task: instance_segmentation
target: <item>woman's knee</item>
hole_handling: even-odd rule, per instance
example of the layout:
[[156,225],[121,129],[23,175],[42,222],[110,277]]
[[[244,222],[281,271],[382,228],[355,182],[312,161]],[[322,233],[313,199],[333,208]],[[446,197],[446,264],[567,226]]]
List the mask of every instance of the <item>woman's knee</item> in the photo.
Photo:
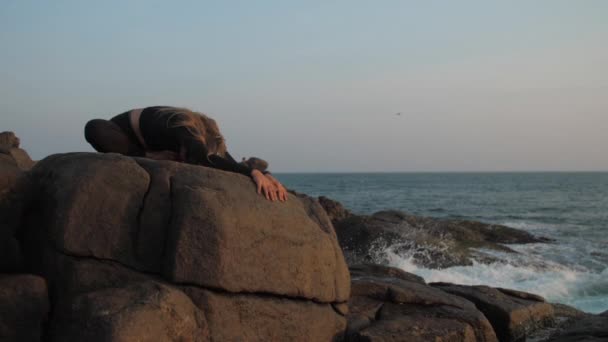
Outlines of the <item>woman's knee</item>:
[[110,123],[106,120],[100,119],[94,119],[87,122],[85,126],[84,133],[86,141],[92,144],[98,142],[100,137],[103,133],[104,128],[107,129],[107,124]]

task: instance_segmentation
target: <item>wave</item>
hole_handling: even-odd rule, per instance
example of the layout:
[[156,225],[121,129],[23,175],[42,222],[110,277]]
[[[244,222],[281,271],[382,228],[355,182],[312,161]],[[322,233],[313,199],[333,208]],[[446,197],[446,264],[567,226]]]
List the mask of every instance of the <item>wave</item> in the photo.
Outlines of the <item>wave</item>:
[[[551,302],[563,303],[591,313],[598,313],[608,310],[608,268],[604,268],[602,272],[596,272],[580,266],[566,266],[534,255],[524,254],[513,255],[509,254],[500,255],[502,262],[483,263],[473,260],[471,266],[458,266],[441,269],[431,269],[420,265],[416,262],[413,254],[397,253],[395,248],[389,247],[382,251],[389,265],[423,277],[428,282],[447,282],[465,285],[483,285],[508,288],[539,294]],[[479,251],[483,253],[497,253],[489,251]]]

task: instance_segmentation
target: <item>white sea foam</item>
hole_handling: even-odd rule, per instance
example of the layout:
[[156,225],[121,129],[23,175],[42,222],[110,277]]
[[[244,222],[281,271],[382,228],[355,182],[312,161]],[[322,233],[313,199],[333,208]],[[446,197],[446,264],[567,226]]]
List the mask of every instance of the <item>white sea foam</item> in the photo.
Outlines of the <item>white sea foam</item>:
[[487,251],[480,252],[500,257],[501,262],[486,264],[474,261],[471,266],[460,266],[443,269],[429,269],[416,264],[412,255],[396,254],[394,248],[388,247],[383,252],[390,265],[421,276],[428,282],[447,282],[466,285],[484,285],[508,288],[535,293],[545,297],[548,301],[568,304],[588,312],[597,313],[608,310],[608,267],[601,272],[591,271],[582,267],[575,267],[567,266],[545,259],[541,256],[526,252],[527,248],[534,249],[529,246],[516,246],[521,253],[517,255]]

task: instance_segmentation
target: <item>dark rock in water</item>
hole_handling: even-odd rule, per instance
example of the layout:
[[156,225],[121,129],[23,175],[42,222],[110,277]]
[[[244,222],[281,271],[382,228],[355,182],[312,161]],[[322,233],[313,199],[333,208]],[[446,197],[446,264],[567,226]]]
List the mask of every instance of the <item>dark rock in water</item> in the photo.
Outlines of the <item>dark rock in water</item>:
[[326,212],[328,216],[332,222],[337,222],[341,220],[345,219],[353,215],[349,210],[348,210],[340,203],[324,196],[318,197],[319,202]]
[[43,278],[32,275],[0,275],[0,341],[21,341],[25,342],[34,341],[41,341],[44,333],[44,325],[47,319],[49,311],[49,306],[46,282]]
[[463,265],[471,265],[473,259],[482,262],[494,262],[499,261],[496,257],[479,251],[479,249],[484,249],[507,253],[515,253],[507,244],[516,244],[549,242],[549,239],[538,237],[524,231],[504,226],[464,220],[448,220],[414,216],[398,211],[380,211],[370,216],[350,214],[340,203],[324,198],[319,199],[331,218],[347,260],[348,264],[369,263],[385,263],[387,250],[402,256],[412,257],[417,264],[432,268],[444,268]]
[[374,276],[382,278],[394,278],[418,283],[425,284],[425,282],[423,278],[414,274],[404,271],[398,268],[392,267],[376,264],[358,264],[349,266],[351,277]]
[[[350,276],[330,220],[316,200],[303,195],[293,196],[285,203],[271,202],[256,194],[254,185],[248,177],[213,169],[177,163],[135,159],[113,154],[75,153],[51,156],[36,164],[30,174],[33,195],[23,225],[22,242],[29,267],[47,278],[51,286],[54,309],[50,328],[55,340],[76,340],[80,330],[90,326],[91,332],[117,340],[156,335],[165,340],[189,340],[193,333],[208,331],[209,340],[231,339],[239,334],[235,327],[252,340],[330,340],[343,333],[346,320],[339,309],[350,297]],[[120,312],[124,315],[112,319],[104,313]],[[184,328],[178,332],[171,330],[173,325]],[[81,318],[70,327],[74,315]],[[146,333],[145,324],[154,324]]]
[[500,341],[522,341],[533,332],[554,323],[554,310],[552,305],[545,302],[542,297],[523,292],[482,286],[468,286],[443,283],[432,283],[431,285],[448,293],[462,297],[474,303],[479,310],[483,312],[491,323]]
[[[348,324],[346,341],[498,341],[491,325],[482,313],[470,302],[427,285],[415,275],[406,276],[403,271],[382,267],[356,266],[352,274],[352,294],[349,304]],[[399,278],[392,276],[398,274]]]

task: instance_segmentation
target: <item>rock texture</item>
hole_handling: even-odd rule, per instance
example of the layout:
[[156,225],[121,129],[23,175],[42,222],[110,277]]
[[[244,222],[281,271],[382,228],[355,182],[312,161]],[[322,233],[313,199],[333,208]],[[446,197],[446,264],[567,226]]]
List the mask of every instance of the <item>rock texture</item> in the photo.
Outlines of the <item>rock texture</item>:
[[340,336],[345,326],[345,317],[335,308],[348,300],[350,293],[349,273],[331,223],[318,202],[305,196],[293,196],[285,203],[273,203],[256,194],[253,183],[246,177],[213,169],[170,162],[159,162],[110,154],[73,153],[48,157],[33,168],[30,174],[34,195],[26,210],[23,239],[28,268],[45,276],[51,284],[53,303],[57,308],[51,317],[53,341],[75,341],[86,326],[88,340],[128,340],[134,336],[161,336],[166,340],[225,340],[242,340],[237,336],[248,336],[247,340],[330,340]]
[[446,220],[415,216],[394,210],[378,212],[370,216],[352,214],[339,203],[321,196],[319,200],[331,218],[347,260],[348,264],[367,263],[387,263],[386,250],[406,257],[412,257],[417,264],[430,268],[444,268],[463,265],[472,265],[473,259],[483,262],[491,262],[498,261],[495,257],[478,251],[481,248],[508,253],[516,253],[504,244],[549,242],[549,239],[534,236],[524,231],[504,226],[461,220]]
[[542,297],[524,292],[483,286],[468,286],[443,283],[434,283],[430,285],[449,293],[462,297],[474,303],[477,308],[482,311],[491,323],[500,341],[523,341],[532,332],[553,324],[554,320],[554,310],[552,305],[545,302]]
[[19,139],[11,132],[1,132],[0,137],[0,245],[0,272],[18,272],[22,270],[23,266],[21,249],[17,240],[17,229],[20,224],[23,211],[23,203],[27,202],[28,188],[28,179],[26,172],[32,167],[34,163],[26,152],[19,148]]
[[31,275],[0,275],[0,341],[21,341],[25,342],[34,341],[41,341],[44,333],[44,325],[48,317],[49,309],[48,296],[46,282],[43,278]]
[[392,268],[377,266],[358,266],[351,269],[352,283],[352,296],[349,302],[349,307],[347,337],[347,341],[497,341],[496,335],[486,317],[470,302],[457,296],[454,296],[427,285],[420,278]]
[[539,331],[528,338],[529,342],[577,342],[586,341],[591,342],[608,341],[608,312],[597,315],[589,314],[568,306],[561,304],[552,304],[555,312],[556,324],[545,329]]

